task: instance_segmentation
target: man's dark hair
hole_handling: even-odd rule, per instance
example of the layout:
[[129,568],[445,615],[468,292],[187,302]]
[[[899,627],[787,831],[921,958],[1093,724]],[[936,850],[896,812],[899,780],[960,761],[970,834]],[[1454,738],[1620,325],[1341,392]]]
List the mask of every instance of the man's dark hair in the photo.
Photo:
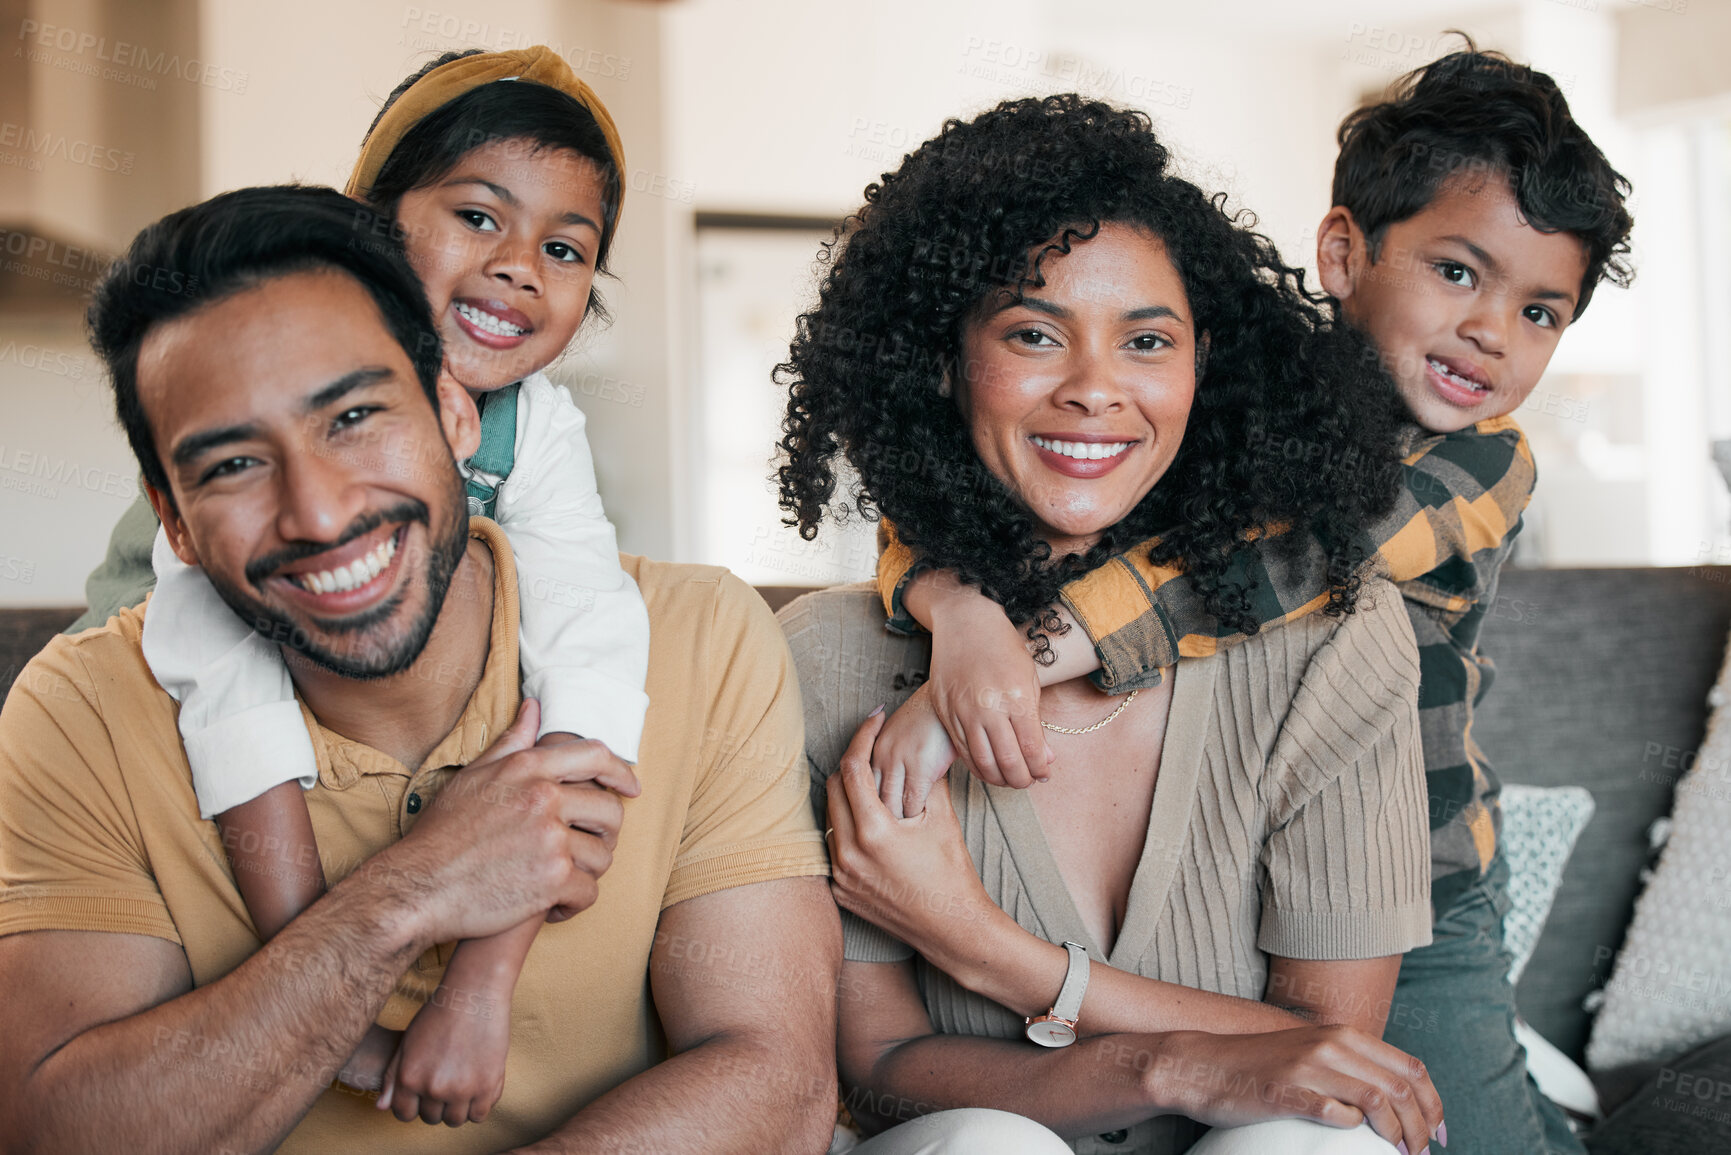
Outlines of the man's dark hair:
[[[609,274],[608,261],[623,195],[623,176],[595,116],[572,96],[558,89],[530,81],[497,81],[476,87],[425,115],[406,132],[385,161],[368,193],[368,200],[394,219],[401,198],[408,192],[433,185],[449,175],[469,152],[498,141],[527,141],[536,151],[566,149],[596,165],[602,180],[602,228],[594,265],[598,276]],[[369,135],[390,108],[422,77],[445,64],[479,53],[481,49],[445,53],[405,79],[389,94],[369,130]],[[586,314],[604,322],[609,315],[597,290],[592,286]]]
[[1588,261],[1574,315],[1580,317],[1601,279],[1625,288],[1632,279],[1628,239],[1634,221],[1624,205],[1631,188],[1572,116],[1565,97],[1552,77],[1494,52],[1482,52],[1463,34],[1467,49],[1443,57],[1395,81],[1388,99],[1352,112],[1338,128],[1339,153],[1333,177],[1333,204],[1348,208],[1366,237],[1373,262],[1387,227],[1412,217],[1429,205],[1450,179],[1506,179],[1526,221],[1539,232],[1572,234],[1585,245]]
[[174,213],[141,230],[126,253],[109,268],[86,314],[92,347],[107,365],[115,392],[117,414],[147,482],[172,500],[171,488],[138,396],[137,363],[142,344],[152,329],[278,277],[329,268],[354,277],[371,295],[389,331],[408,356],[430,401],[437,407],[436,387],[442,360],[440,339],[423,288],[396,239],[371,227],[377,215],[331,188],[286,185],[240,189]]

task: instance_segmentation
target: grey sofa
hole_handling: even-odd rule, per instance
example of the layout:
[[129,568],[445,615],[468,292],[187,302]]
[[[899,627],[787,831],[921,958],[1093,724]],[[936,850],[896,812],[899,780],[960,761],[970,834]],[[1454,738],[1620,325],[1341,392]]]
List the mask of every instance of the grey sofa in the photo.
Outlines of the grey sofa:
[[1648,830],[1655,819],[1670,812],[1675,778],[1704,735],[1707,697],[1725,653],[1731,622],[1731,567],[1702,566],[1684,569],[1510,570],[1504,574],[1497,607],[1483,632],[1482,647],[1497,663],[1498,675],[1476,716],[1475,736],[1505,783],[1585,786],[1595,795],[1596,811],[1569,860],[1561,890],[1517,991],[1521,1011],[1533,1027],[1580,1062],[1591,1024],[1581,1001],[1607,980],[1640,888],[1640,871],[1649,861]]
[[[1504,781],[1540,785],[1578,784],[1593,791],[1597,810],[1576,848],[1549,920],[1518,990],[1522,1012],[1536,1029],[1579,1062],[1591,1024],[1581,1001],[1609,978],[1612,959],[1632,914],[1648,852],[1647,831],[1654,819],[1668,812],[1682,758],[1701,744],[1707,713],[1705,698],[1718,669],[1731,625],[1731,566],[1682,569],[1510,570],[1504,576],[1498,606],[1484,629],[1483,647],[1497,661],[1498,676],[1478,714],[1476,737]],[[69,609],[0,611],[0,695],[30,656],[80,611]],[[767,587],[762,594],[775,608],[804,590]]]

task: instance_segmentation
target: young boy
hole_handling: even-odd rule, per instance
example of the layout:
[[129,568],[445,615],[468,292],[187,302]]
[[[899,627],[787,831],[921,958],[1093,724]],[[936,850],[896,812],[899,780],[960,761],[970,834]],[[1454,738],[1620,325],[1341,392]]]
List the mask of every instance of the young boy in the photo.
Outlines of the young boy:
[[[1465,1151],[1581,1152],[1561,1112],[1533,1087],[1513,1033],[1514,1005],[1500,923],[1507,906],[1507,868],[1497,851],[1499,785],[1471,736],[1472,712],[1494,673],[1476,645],[1536,478],[1528,441],[1510,416],[1536,386],[1565,327],[1584,310],[1598,281],[1629,282],[1627,185],[1575,122],[1551,77],[1469,46],[1402,79],[1390,99],[1351,114],[1340,127],[1332,206],[1318,230],[1319,278],[1346,320],[1372,338],[1414,422],[1399,504],[1373,532],[1381,563],[1405,599],[1421,654],[1420,706],[1432,829],[1433,942],[1404,958],[1384,1038],[1424,1061],[1443,1099],[1452,1141]],[[1101,689],[1121,693],[1159,683],[1162,668],[1242,640],[1216,621],[1181,570],[1152,564],[1145,542],[1064,588],[1060,616],[1083,627],[1051,640],[1056,661],[1042,668],[1026,657],[1025,637],[996,604],[939,571],[924,570],[888,529],[878,571],[893,630],[924,624],[934,633],[931,683],[921,693],[946,733],[916,713],[881,734],[874,757],[893,811],[915,815],[953,750],[988,783],[1027,787],[1050,760],[1034,710],[1039,686],[1090,672]],[[1277,535],[1242,548],[1238,567],[1261,625],[1275,625],[1324,606],[1329,575],[1275,548]],[[1262,444],[1246,451],[1288,454],[1327,453],[1327,446]]]

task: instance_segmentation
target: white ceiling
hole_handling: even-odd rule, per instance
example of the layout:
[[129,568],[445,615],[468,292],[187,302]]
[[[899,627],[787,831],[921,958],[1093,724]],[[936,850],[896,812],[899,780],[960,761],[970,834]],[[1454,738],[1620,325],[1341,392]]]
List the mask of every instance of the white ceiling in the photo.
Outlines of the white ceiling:
[[1049,0],[1055,24],[1077,17],[1092,21],[1121,20],[1142,30],[1151,20],[1191,32],[1203,29],[1259,37],[1287,35],[1321,40],[1345,35],[1356,26],[1383,27],[1429,24],[1438,31],[1467,17],[1519,7],[1520,0],[1506,0],[1502,3],[1464,0],[1197,0],[1188,3],[1169,0]]

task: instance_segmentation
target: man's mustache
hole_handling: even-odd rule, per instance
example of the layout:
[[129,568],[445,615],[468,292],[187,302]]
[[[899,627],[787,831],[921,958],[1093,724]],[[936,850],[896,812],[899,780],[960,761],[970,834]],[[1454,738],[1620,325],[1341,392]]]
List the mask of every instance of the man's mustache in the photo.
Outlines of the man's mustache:
[[370,512],[357,517],[336,541],[331,543],[295,543],[248,563],[243,571],[247,581],[256,588],[281,569],[304,559],[335,550],[385,524],[418,522],[430,528],[430,515],[427,506],[419,500],[409,499],[385,510]]

